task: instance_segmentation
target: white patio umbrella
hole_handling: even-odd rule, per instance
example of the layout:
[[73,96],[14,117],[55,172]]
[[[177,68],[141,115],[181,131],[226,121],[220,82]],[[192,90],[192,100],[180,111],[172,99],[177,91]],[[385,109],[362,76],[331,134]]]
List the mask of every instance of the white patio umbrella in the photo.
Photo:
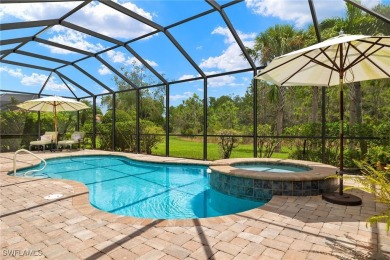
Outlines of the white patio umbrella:
[[[323,196],[326,200],[341,204],[353,205],[353,200],[355,196],[349,195],[343,195],[343,166],[344,168],[343,155],[344,146],[343,139],[343,83],[355,82],[385,78],[390,78],[390,36],[341,35],[320,43],[290,53],[276,58],[263,70],[255,77],[275,84],[281,86],[329,86],[340,85],[340,131],[339,135],[340,141],[340,180],[339,195],[333,194]],[[357,201],[355,205],[358,205],[359,201]]]
[[88,106],[81,102],[72,99],[55,96],[48,96],[50,97],[38,98],[40,99],[29,100],[17,105],[20,108],[30,111],[53,112],[54,114],[54,126],[55,132],[58,132],[57,125],[57,112],[66,111],[77,111],[90,108]]

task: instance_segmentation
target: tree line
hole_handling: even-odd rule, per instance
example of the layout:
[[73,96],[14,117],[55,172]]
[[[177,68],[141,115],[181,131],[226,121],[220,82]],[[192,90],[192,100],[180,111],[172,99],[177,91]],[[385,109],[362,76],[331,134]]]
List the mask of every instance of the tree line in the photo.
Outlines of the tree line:
[[[284,147],[290,147],[290,157],[318,161],[321,157],[321,140],[316,138],[321,135],[321,92],[319,87],[281,87],[257,81],[257,133],[259,137],[257,143],[258,155],[262,157],[271,157],[274,151],[279,151]],[[237,145],[250,142],[251,138],[241,138],[245,136],[253,136],[254,100],[254,87],[251,83],[247,88],[244,95],[227,95],[207,98],[207,115],[204,115],[203,98],[194,94],[178,105],[169,107],[169,134],[200,139],[205,130],[212,137],[207,141],[218,143],[221,149],[221,158],[228,158]],[[390,79],[378,80],[346,84],[346,97],[345,108],[347,122],[345,131],[347,137],[380,137],[379,141],[368,141],[364,139],[348,139],[347,160],[365,156],[377,146],[381,152],[389,150],[390,120]],[[114,76],[114,81],[119,92],[115,94],[115,103],[112,95],[106,95],[102,97],[101,105],[109,108],[97,125],[98,145],[99,149],[112,149],[112,111],[115,105],[115,133],[116,150],[133,152],[137,149],[136,130],[137,93],[121,78]],[[167,128],[166,123],[165,87],[146,88],[157,83],[147,76],[145,67],[134,63],[128,67],[123,67],[122,72],[129,80],[139,87],[140,148],[141,152],[152,153],[152,148],[162,141]],[[297,29],[290,25],[276,25],[258,34],[253,47],[246,50],[257,63],[266,65],[274,58],[292,51],[309,46],[318,42],[313,25],[303,29]],[[358,34],[375,35],[381,33],[390,36],[390,26],[370,15],[351,5],[347,4],[346,16],[326,19],[319,24],[322,40],[336,36],[342,31],[347,34]],[[330,137],[337,136],[339,126],[338,119],[338,88],[327,88],[325,101],[326,113],[326,135]],[[18,132],[24,133],[28,131],[37,131],[35,113],[24,114],[24,119],[16,120],[15,117],[23,118],[21,112],[7,115],[2,111],[2,134],[13,129],[18,129],[14,125],[30,124],[32,126]],[[60,113],[60,131],[69,132],[75,127],[75,113]],[[92,133],[92,110],[80,111],[80,128],[88,133]],[[327,163],[337,164],[337,140],[329,138],[327,142]],[[390,6],[377,6],[373,10],[390,17]],[[41,114],[41,132],[50,126],[49,121],[45,121],[47,116]],[[297,139],[279,138],[285,136],[306,136],[314,138]],[[207,116],[207,130],[204,124],[204,116]],[[90,106],[91,102],[85,101]]]

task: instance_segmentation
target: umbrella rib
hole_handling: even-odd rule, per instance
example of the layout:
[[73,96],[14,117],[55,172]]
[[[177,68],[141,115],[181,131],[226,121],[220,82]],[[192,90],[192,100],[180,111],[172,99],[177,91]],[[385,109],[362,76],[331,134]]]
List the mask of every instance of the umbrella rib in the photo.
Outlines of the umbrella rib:
[[[362,53],[356,46],[352,45],[351,45],[354,49],[360,53],[360,55],[343,70],[347,70],[353,66],[354,66],[359,62],[362,60],[358,60],[363,57],[368,58],[365,55],[369,50],[375,46],[380,39],[377,40],[377,41],[373,43],[374,42],[370,42],[371,44],[372,45],[368,48]],[[369,55],[371,55],[376,52],[374,52]],[[378,51],[380,49],[379,47]],[[381,48],[383,48],[382,46]]]
[[28,108],[25,109],[27,110],[31,110],[31,109],[36,107],[40,104],[36,103],[34,103],[34,105]]
[[73,108],[73,109],[77,109],[78,108],[72,105],[74,104],[67,102],[58,102],[58,105],[63,106],[63,105],[67,105]]
[[[376,41],[376,45],[379,45],[383,47],[390,47],[390,45],[382,43],[380,43],[378,42],[384,38],[382,37],[380,38]],[[372,44],[373,42],[362,39],[356,41],[367,43]]]
[[[303,56],[307,57],[305,55],[311,52],[313,50],[309,51],[297,56],[298,57],[294,57],[293,59],[285,61],[284,63],[280,64],[273,68],[272,68],[267,71],[262,72],[257,75],[257,77],[269,72],[274,70],[275,69],[276,69],[286,64],[291,62],[292,61],[301,57]],[[330,47],[328,46],[325,50]]]
[[[313,60],[315,59],[313,58],[314,59],[309,61],[312,62],[324,67],[325,67],[331,70],[338,71],[338,70],[333,67],[330,66],[324,63],[317,60]],[[305,55],[304,56],[310,59],[313,59]],[[318,56],[317,54],[316,58]]]
[[[339,67],[335,61],[331,59],[327,53],[324,51],[327,49],[323,50],[320,47],[321,54],[322,52],[333,65],[336,69],[335,70],[332,66],[331,68],[328,64],[328,68],[335,71],[339,71],[340,68]],[[339,46],[338,47],[336,53],[338,52]]]
[[69,106],[76,110],[77,110],[77,107],[74,107],[73,104],[68,103]]
[[310,60],[305,64],[298,70],[290,76],[284,81],[280,84],[282,85],[292,78],[294,76],[297,74],[303,69],[311,62],[317,63],[318,64],[322,66],[329,67],[330,69],[334,69],[333,68],[314,59],[316,58],[323,52],[318,53],[316,56],[315,56],[312,58],[306,55],[307,54],[302,55]]
[[[390,77],[390,74],[388,73],[374,62],[374,61],[371,60],[369,56],[367,56],[359,50],[353,46],[357,51],[374,65],[386,75],[389,77]],[[383,48],[382,46],[381,48],[380,48],[371,54],[369,55],[371,55],[379,50]],[[359,62],[363,60],[365,59],[361,59]],[[355,66],[357,64],[356,62]]]
[[[344,55],[344,59],[342,64],[339,65],[343,67],[346,63],[348,57],[348,53],[350,49],[351,44],[349,41]],[[346,70],[348,69],[344,69],[344,71]]]
[[68,103],[63,102],[62,104],[66,104],[74,109],[74,111],[78,111],[80,109],[76,106],[74,105],[76,104]]
[[360,53],[361,55],[357,58],[351,63],[346,67],[346,69],[350,69],[352,67],[356,65],[365,59],[374,54],[378,51],[382,49],[383,47],[383,46],[381,47],[376,50],[375,50],[371,53],[367,55],[366,55],[359,50],[355,47],[354,47],[356,51]]
[[[337,53],[339,52],[340,46],[341,45],[337,45],[336,54],[334,57],[334,60],[329,59],[331,58],[329,57],[328,56],[329,55],[324,54],[329,58],[327,59],[331,60],[331,61],[338,70],[337,71],[341,70],[340,69],[337,65],[338,64],[334,61],[337,59]],[[332,78],[333,70],[332,71],[331,69],[330,74],[328,82],[328,87],[330,84],[330,82]]]
[[336,51],[336,56],[335,54],[333,61],[326,52],[321,49],[320,49],[321,51],[325,56],[333,65],[335,67],[329,67],[331,66],[327,67],[330,69],[330,74],[328,82],[328,87],[330,84],[330,82],[332,77],[333,71],[339,72],[340,68],[335,61],[337,58],[337,54],[339,50],[340,46],[341,45],[338,45]]

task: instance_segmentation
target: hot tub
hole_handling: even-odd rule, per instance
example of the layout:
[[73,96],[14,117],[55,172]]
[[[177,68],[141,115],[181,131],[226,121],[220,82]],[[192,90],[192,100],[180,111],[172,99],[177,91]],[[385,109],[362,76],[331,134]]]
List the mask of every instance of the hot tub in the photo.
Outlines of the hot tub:
[[211,167],[210,180],[210,185],[215,189],[223,193],[235,196],[257,200],[267,200],[271,199],[273,195],[292,196],[312,196],[319,195],[323,193],[335,191],[338,187],[338,179],[327,177],[335,175],[337,168],[332,166],[315,162],[264,158],[259,158],[249,159],[245,159],[229,159],[216,161]]
[[282,163],[257,162],[253,163],[241,163],[233,164],[233,167],[240,169],[247,170],[263,172],[277,173],[278,174],[283,173],[302,172],[306,172],[312,170],[312,168],[301,165]]

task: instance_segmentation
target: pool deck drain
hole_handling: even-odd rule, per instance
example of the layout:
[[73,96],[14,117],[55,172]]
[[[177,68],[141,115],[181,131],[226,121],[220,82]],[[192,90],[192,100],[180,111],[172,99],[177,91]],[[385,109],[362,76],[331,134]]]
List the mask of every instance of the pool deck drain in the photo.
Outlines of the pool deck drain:
[[[372,227],[366,224],[366,218],[385,209],[382,205],[375,203],[371,195],[363,192],[356,191],[352,192],[363,199],[362,206],[343,206],[331,204],[322,200],[320,196],[296,197],[274,196],[270,202],[264,206],[241,213],[215,218],[184,220],[166,220],[134,218],[114,215],[94,209],[88,202],[88,190],[83,184],[72,181],[49,179],[20,178],[6,175],[12,168],[13,153],[0,153],[1,174],[0,183],[1,187],[0,224],[2,259],[28,258],[33,259],[43,258],[56,259],[235,259],[382,259],[390,258],[390,235],[384,231],[384,224]],[[194,160],[88,150],[57,153],[38,153],[45,158],[73,155],[119,154],[135,159],[159,162],[190,163]],[[24,167],[38,163],[31,155],[19,154],[17,166]],[[64,194],[61,198],[50,200],[43,199],[49,194]],[[207,165],[209,162],[195,161]]]

